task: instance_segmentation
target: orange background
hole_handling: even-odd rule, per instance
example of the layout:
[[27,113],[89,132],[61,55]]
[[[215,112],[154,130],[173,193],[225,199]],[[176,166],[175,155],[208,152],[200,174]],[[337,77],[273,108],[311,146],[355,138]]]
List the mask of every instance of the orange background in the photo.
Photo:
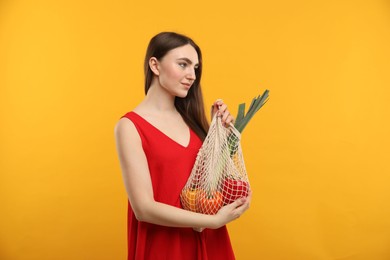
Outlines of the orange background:
[[390,178],[389,103],[390,89],[390,5],[388,1],[303,1],[199,1],[190,3],[181,1],[52,1],[2,0],[0,8],[0,260],[126,259],[126,197],[114,143],[114,126],[120,116],[129,111],[143,99],[143,59],[149,38],[161,31],[175,31],[189,35],[201,46],[204,56],[203,86],[207,107],[217,98],[223,98],[234,115],[238,105],[269,89],[271,98],[243,132],[243,150],[254,194],[250,211],[228,227],[237,259],[292,260],[390,260]]

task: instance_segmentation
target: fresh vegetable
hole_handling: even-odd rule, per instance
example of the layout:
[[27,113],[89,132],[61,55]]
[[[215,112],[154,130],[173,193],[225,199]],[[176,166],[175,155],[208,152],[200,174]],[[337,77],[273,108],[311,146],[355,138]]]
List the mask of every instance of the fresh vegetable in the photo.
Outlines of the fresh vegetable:
[[241,133],[251,119],[258,110],[268,101],[269,91],[270,90],[265,90],[263,94],[260,96],[253,98],[253,99],[248,110],[246,114],[245,113],[245,103],[240,104],[238,108],[238,112],[234,125],[237,130]]
[[198,190],[194,188],[189,188],[191,189],[183,189],[181,193],[181,200],[184,208],[187,210],[195,212],[197,211],[196,203],[197,193],[198,195]]
[[205,214],[213,215],[216,214],[223,205],[223,201],[221,192],[215,191],[213,192],[202,192],[199,194],[200,198],[199,196],[198,212]]
[[[225,176],[220,189],[222,193],[223,201],[223,205],[229,204],[233,202],[241,197],[247,197],[249,192],[250,187],[248,182],[241,179],[240,176]],[[245,103],[240,104],[238,108],[238,112],[237,116],[235,120],[234,126],[238,131],[241,134],[244,129],[255,114],[268,100],[269,90],[265,90],[262,95],[254,98],[253,99],[246,114],[245,113]],[[237,153],[240,138],[237,134],[232,132],[227,139],[227,148],[229,152],[231,158],[237,169],[241,167],[236,163],[241,160],[240,159]],[[221,176],[227,164],[228,158],[222,157],[220,162],[216,169],[217,176]]]
[[247,113],[245,113],[245,103],[239,105],[238,114],[234,123],[234,127],[226,128],[221,125],[221,118],[214,115],[212,120],[210,129],[197,156],[196,160],[189,179],[181,194],[181,201],[184,209],[210,215],[216,214],[224,204],[228,204],[233,202],[241,197],[247,197],[250,189],[240,144],[241,134],[243,130],[254,115],[265,103],[268,97],[268,89],[261,96],[255,97],[250,105]]
[[232,179],[233,178],[226,178],[223,183],[222,189],[223,205],[225,205],[229,204],[242,197],[247,197],[249,192],[249,183],[245,181]]
[[[265,90],[262,95],[254,98],[253,99],[246,114],[245,113],[245,108],[246,104],[244,103],[239,104],[238,108],[238,112],[236,118],[235,117],[234,127],[241,133],[242,133],[244,129],[249,122],[258,110],[268,101],[269,91],[270,90]],[[238,139],[237,139],[233,137],[232,138],[228,138],[228,148],[229,146],[231,157],[235,154],[237,146]]]

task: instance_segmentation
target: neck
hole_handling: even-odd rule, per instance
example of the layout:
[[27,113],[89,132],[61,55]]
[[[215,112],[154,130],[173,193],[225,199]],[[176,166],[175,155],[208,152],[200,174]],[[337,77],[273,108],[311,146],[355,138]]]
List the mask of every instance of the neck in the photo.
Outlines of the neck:
[[154,81],[149,89],[147,94],[145,98],[142,103],[145,107],[154,111],[163,112],[177,112],[174,104],[175,100],[175,96],[172,95],[163,89],[159,84]]

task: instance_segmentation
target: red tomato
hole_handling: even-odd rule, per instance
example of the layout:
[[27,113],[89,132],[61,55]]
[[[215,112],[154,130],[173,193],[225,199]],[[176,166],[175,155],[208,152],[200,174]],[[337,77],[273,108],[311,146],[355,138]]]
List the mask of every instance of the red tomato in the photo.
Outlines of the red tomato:
[[228,178],[224,180],[222,190],[223,203],[224,205],[229,204],[233,202],[242,197],[247,197],[249,192],[249,183],[245,181],[230,179]]
[[216,214],[223,205],[222,196],[221,192],[216,191],[214,192],[204,192],[200,193],[200,197],[198,207],[198,211],[201,213],[205,214],[212,215]]

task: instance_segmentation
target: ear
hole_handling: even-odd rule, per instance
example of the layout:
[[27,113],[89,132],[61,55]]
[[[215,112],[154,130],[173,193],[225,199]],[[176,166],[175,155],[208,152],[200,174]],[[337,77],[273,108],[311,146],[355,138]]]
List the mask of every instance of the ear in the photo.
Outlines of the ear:
[[149,66],[152,72],[157,76],[159,76],[159,63],[157,59],[158,58],[152,57],[149,60]]

